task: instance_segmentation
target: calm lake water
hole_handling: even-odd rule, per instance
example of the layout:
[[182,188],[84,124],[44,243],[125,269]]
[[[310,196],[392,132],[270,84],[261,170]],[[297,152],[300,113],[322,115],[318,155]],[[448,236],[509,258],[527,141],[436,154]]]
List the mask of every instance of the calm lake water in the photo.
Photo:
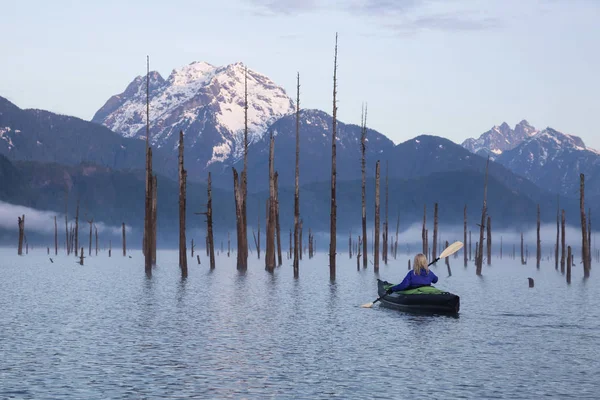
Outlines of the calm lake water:
[[[203,252],[201,265],[190,259],[189,279],[180,281],[176,251],[159,251],[158,264],[151,279],[145,277],[141,252],[133,251],[131,259],[102,253],[79,267],[74,258],[59,254],[52,263],[41,249],[19,258],[15,249],[0,249],[0,398],[47,399],[191,398],[306,399],[430,398],[434,399],[485,398],[536,399],[544,397],[584,399],[600,397],[600,292],[594,264],[591,278],[584,283],[580,264],[574,271],[571,286],[548,260],[536,271],[534,261],[523,267],[517,261],[493,259],[493,267],[484,267],[483,278],[476,277],[474,266],[462,267],[462,259],[451,258],[452,276],[448,277],[444,263],[432,268],[441,279],[436,286],[462,296],[460,317],[412,315],[383,308],[362,309],[360,305],[376,299],[376,278],[371,266],[357,273],[355,260],[349,261],[346,253],[338,256],[337,282],[330,283],[326,253],[302,260],[299,280],[294,280],[290,260],[270,276],[253,254],[246,275],[237,274],[234,257],[218,256],[216,270],[209,272]],[[380,269],[381,278],[397,282],[407,273],[407,254]],[[527,277],[535,278],[535,288],[529,288]]]

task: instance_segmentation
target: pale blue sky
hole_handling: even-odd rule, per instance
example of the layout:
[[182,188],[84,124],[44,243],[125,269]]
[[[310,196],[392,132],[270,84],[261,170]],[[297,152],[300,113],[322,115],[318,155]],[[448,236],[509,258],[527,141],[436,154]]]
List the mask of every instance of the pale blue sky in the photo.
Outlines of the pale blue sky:
[[590,147],[600,148],[600,135],[597,131],[600,83],[600,0],[304,0],[160,1],[154,0],[54,1],[0,0],[2,13],[0,28],[0,94],[24,108],[39,108],[90,119],[111,95],[121,92],[134,77],[145,73],[146,54],[150,55],[152,67],[166,78],[172,69],[198,60],[221,66],[238,60],[273,79],[295,97],[295,72],[301,72],[301,107],[321,109],[331,114],[334,32],[339,31],[339,119],[344,122],[360,122],[361,102],[369,102],[369,126],[382,132],[398,143],[422,133],[440,135],[459,143],[467,137],[476,136],[503,120],[513,126],[524,118],[538,128],[549,126],[582,137]]

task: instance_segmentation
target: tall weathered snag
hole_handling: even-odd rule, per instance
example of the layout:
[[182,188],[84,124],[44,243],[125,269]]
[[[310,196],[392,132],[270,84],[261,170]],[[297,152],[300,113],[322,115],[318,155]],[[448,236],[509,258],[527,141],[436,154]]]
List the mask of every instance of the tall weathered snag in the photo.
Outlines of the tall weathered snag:
[[[186,188],[187,172],[184,167],[184,146],[183,133],[180,129],[179,137],[178,156],[178,172],[179,194],[179,264],[182,277],[184,278],[188,276],[186,241]],[[209,174],[209,180],[210,178],[210,172]]]
[[585,190],[585,178],[583,172],[580,175],[580,213],[581,219],[582,241],[582,260],[584,271],[584,278],[588,278],[590,274],[589,269],[590,271],[589,245],[588,238],[587,225],[585,210],[584,194]]
[[152,177],[152,191],[151,214],[151,251],[151,257],[152,265],[156,265],[157,257],[157,176],[155,173]]
[[65,192],[65,233],[66,235],[65,246],[67,254],[68,255],[70,254],[71,248],[69,238],[68,217],[68,187]]
[[476,263],[476,274],[481,276],[483,261],[483,245],[485,224],[486,220],[487,208],[487,185],[488,181],[489,159],[489,155],[486,164],[486,168],[484,186],[484,193],[483,200],[482,213],[480,227],[480,232],[477,252]]
[[96,224],[94,224],[95,238],[95,254],[97,257],[98,253],[98,232]]
[[269,155],[269,159],[268,163],[269,169],[269,197],[267,201],[267,218],[266,241],[265,268],[272,273],[275,267],[275,224],[276,215],[275,196],[275,182],[274,159],[274,139],[272,131],[270,134]]
[[571,277],[572,257],[572,253],[571,246],[568,246],[568,254],[567,258],[568,260],[567,264],[566,277],[566,281],[569,285],[571,282]]
[[153,219],[152,206],[152,199],[153,195],[152,186],[153,182],[152,169],[152,150],[149,144],[149,56],[147,56],[146,94],[146,157],[145,180],[145,214],[144,223],[143,246],[143,252],[145,259],[145,271],[147,276],[151,276],[152,270],[152,223]]
[[243,271],[247,269],[248,248],[247,233],[247,217],[246,213],[247,195],[247,171],[248,135],[248,108],[247,85],[247,66],[244,71],[244,166],[239,181],[237,171],[233,167],[234,181],[234,191],[236,210],[237,247],[237,269]]
[[93,217],[92,219],[87,221],[89,224],[89,248],[88,255],[91,256],[92,246],[92,235]]
[[428,251],[427,244],[426,222],[426,205],[424,205],[423,221],[422,230],[422,254],[427,255]]
[[299,277],[299,218],[300,211],[299,210],[299,144],[300,110],[300,87],[299,72],[297,78],[297,90],[296,113],[296,138],[295,161],[295,180],[294,203],[294,232],[293,261],[293,270],[295,279]]
[[337,33],[336,34],[335,42],[334,61],[333,86],[333,104],[332,127],[332,156],[331,160],[332,164],[331,171],[331,195],[330,218],[330,237],[329,256],[330,280],[335,280],[336,274],[336,217],[337,213],[336,196],[336,138],[337,132],[336,128],[337,124],[337,104],[336,100],[337,92]]
[[362,237],[363,255],[362,253],[363,261],[363,268],[367,268],[367,236],[366,213],[366,161],[365,157],[366,151],[366,143],[367,127],[366,123],[367,119],[367,105],[365,104],[364,108],[364,112],[362,116],[361,131],[361,163],[362,185]]
[[526,264],[526,261],[524,257],[524,243],[523,232],[521,232],[521,237],[520,235],[521,241],[520,250],[521,260],[521,264],[524,265]]
[[74,253],[77,258],[77,250],[79,249],[78,232],[79,224],[78,226],[79,218],[79,208],[80,200],[78,195],[76,206],[75,225],[74,235],[73,233],[74,239]]
[[375,190],[375,215],[374,238],[374,271],[378,273],[379,267],[379,252],[380,220],[380,162],[381,161],[377,160],[376,165]]

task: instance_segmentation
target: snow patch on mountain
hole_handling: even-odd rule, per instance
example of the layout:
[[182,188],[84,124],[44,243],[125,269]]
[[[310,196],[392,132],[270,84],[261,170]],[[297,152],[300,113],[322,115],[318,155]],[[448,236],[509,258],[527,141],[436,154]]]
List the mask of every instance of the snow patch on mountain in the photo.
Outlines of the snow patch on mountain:
[[488,156],[493,160],[505,151],[513,149],[528,138],[536,134],[538,131],[525,120],[521,120],[512,130],[505,121],[500,125],[495,125],[488,131],[481,134],[479,138],[468,138],[462,144],[462,146],[473,153],[484,156]]
[[[279,87],[267,77],[255,71],[247,69],[247,84],[245,81],[246,67],[241,63],[218,67],[205,62],[194,62],[186,66],[173,70],[165,81],[158,72],[150,72],[149,97],[150,140],[153,145],[161,147],[168,142],[176,149],[175,140],[179,131],[183,130],[186,138],[190,138],[192,148],[205,135],[211,136],[204,139],[202,146],[213,149],[211,158],[205,160],[207,165],[241,157],[243,150],[245,115],[245,85],[247,85],[248,118],[248,142],[252,143],[262,139],[269,125],[281,117],[294,111],[294,104],[283,88]],[[94,116],[93,121],[102,124],[126,137],[136,137],[142,139],[146,137],[146,77],[137,76],[123,93],[112,97]]]

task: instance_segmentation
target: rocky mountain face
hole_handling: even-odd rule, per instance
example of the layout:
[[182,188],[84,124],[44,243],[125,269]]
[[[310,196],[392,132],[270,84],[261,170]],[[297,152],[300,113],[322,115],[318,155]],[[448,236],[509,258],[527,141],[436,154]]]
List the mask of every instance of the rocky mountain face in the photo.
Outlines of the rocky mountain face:
[[499,126],[494,126],[489,131],[482,133],[478,139],[470,138],[465,140],[462,144],[462,146],[473,153],[486,157],[489,155],[491,160],[493,160],[505,151],[513,149],[528,138],[536,134],[538,131],[525,120],[521,120],[512,130],[505,121]]
[[[179,130],[183,131],[186,138],[186,145],[190,155],[186,167],[192,180],[205,179],[205,171],[214,163],[218,169],[231,164],[241,157],[243,149],[245,90],[247,84],[248,102],[248,137],[250,144],[260,141],[270,125],[283,116],[294,111],[294,103],[283,89],[262,74],[248,69],[246,82],[246,69],[240,62],[222,67],[216,67],[204,62],[195,62],[181,68],[174,69],[166,80],[157,72],[150,72],[149,94],[150,114],[149,139],[153,146],[176,152]],[[95,115],[92,121],[103,125],[125,137],[142,139],[146,137],[146,77],[137,76],[127,87],[123,93],[111,97]]]
[[[331,166],[332,118],[329,114],[318,110],[301,110],[299,119],[300,139],[300,184],[330,180]],[[295,168],[296,124],[296,113],[281,118],[269,127],[268,131],[273,133],[275,142],[274,151],[275,167],[279,175],[279,187],[294,186]],[[361,129],[359,125],[348,124],[338,121],[336,136],[336,167],[338,180],[350,180],[361,179]],[[249,146],[248,173],[249,191],[266,190],[268,186],[268,173],[269,135],[265,135],[262,139]],[[393,142],[377,131],[368,129],[366,140],[366,176],[374,176],[376,159],[383,160],[386,154],[394,148]],[[232,173],[228,169],[224,174],[227,187],[231,187]],[[233,165],[240,171],[243,167],[243,160],[239,160]]]
[[[0,96],[0,153],[12,160],[22,160],[48,162],[70,165],[89,162],[117,169],[138,168],[144,168],[145,145],[142,141],[125,138],[111,131],[107,128],[78,118],[57,114],[42,110],[28,109],[21,109],[6,99]],[[155,154],[156,163],[165,163],[166,155],[159,150]]]
[[579,196],[579,173],[585,174],[587,183],[586,188],[586,193],[592,196],[600,194],[600,185],[595,184],[600,181],[600,152],[587,147],[581,138],[571,135],[565,134],[551,128],[546,128],[527,139],[514,149],[502,153],[496,160],[498,162],[517,174],[526,178],[543,188],[569,196]]

